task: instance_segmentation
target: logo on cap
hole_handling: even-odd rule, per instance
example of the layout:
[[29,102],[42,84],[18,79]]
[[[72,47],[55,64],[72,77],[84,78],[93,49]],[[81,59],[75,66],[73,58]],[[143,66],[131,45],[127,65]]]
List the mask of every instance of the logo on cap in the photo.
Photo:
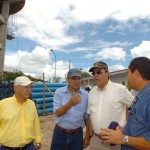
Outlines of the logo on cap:
[[108,67],[107,64],[101,61],[98,62],[95,62],[93,67],[91,68],[90,68],[89,72],[92,72],[94,68],[106,69],[104,70],[108,71]]

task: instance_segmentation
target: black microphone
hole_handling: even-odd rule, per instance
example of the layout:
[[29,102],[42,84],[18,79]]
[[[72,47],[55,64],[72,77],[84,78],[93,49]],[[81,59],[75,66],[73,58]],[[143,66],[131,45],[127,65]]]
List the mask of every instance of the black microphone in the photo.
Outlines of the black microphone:
[[[109,124],[108,128],[111,129],[116,130],[116,127],[120,125],[115,121],[113,121]],[[109,145],[114,146],[117,144],[112,144],[112,143]]]

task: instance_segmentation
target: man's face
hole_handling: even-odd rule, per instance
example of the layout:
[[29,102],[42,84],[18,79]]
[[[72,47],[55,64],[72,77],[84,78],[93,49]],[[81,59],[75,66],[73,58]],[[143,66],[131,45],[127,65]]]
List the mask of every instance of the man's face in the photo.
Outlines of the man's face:
[[70,87],[74,89],[79,89],[81,85],[81,77],[68,77],[67,83],[68,81],[69,87]]
[[134,84],[135,80],[133,79],[135,79],[134,75],[134,71],[133,74],[129,68],[128,67],[127,74],[127,79],[130,86],[130,88],[134,89]]
[[95,83],[97,84],[104,81],[104,82],[107,81],[108,81],[109,73],[104,70],[106,69],[94,68],[92,73]]
[[23,100],[25,100],[30,97],[31,91],[31,89],[32,85],[31,84],[27,86],[15,85],[14,88],[16,95],[19,95],[17,96],[22,97]]

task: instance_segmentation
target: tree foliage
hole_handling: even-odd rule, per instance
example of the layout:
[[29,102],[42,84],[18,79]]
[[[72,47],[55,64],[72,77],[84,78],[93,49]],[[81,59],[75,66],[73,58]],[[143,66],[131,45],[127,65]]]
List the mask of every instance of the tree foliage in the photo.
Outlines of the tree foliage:
[[82,75],[83,78],[91,77],[91,76],[88,72],[84,72],[83,70]]
[[24,74],[20,71],[16,72],[12,72],[5,74],[4,73],[3,79],[4,81],[8,81],[15,80],[16,77],[23,75]]
[[[3,81],[11,81],[15,80],[16,77],[23,76],[24,74],[20,71],[17,71],[13,72],[5,73],[3,76]],[[25,75],[26,76],[33,81],[43,81],[39,79],[37,79],[35,78],[29,75],[27,75],[29,76]]]

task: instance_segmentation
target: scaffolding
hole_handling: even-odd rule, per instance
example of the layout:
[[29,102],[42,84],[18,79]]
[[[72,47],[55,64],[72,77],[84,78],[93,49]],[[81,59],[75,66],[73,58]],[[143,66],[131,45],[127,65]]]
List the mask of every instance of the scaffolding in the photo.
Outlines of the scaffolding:
[[[15,32],[15,24],[14,26],[15,21],[11,21],[15,18],[13,15],[14,14],[18,12],[24,7],[25,1],[26,0],[0,0],[0,80],[2,80],[3,76],[4,67],[5,51],[5,47],[6,39],[12,40],[14,38]],[[8,18],[10,17],[10,22],[8,22]],[[12,15],[13,16],[11,18],[10,15]]]
[[10,40],[14,39],[16,30],[16,20],[15,13],[14,15],[10,15],[8,20],[7,29],[7,39]]

